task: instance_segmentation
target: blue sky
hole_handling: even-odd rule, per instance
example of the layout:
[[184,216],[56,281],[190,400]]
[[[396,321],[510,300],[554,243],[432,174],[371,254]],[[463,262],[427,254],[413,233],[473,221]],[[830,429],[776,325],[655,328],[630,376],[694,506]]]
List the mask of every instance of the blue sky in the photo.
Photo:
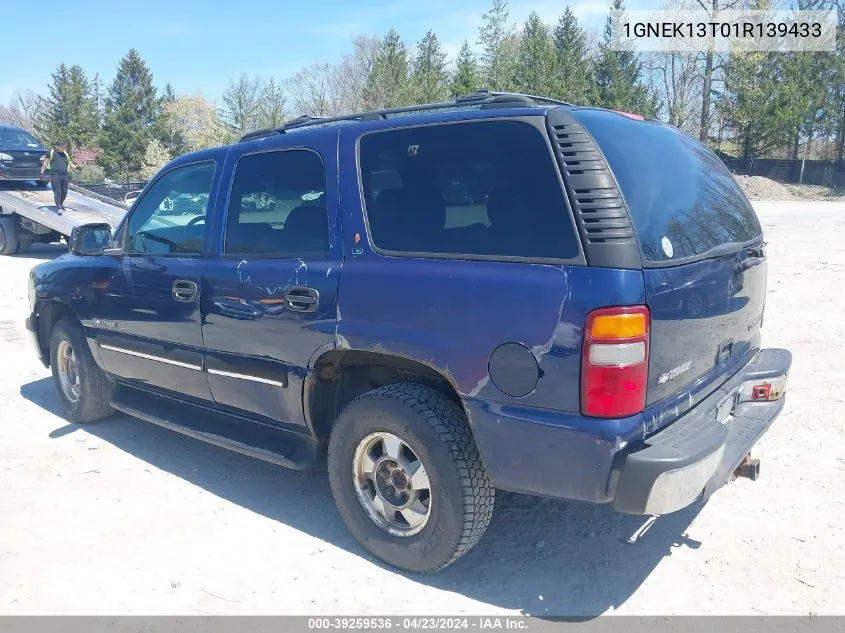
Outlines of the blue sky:
[[[119,59],[131,48],[136,48],[152,70],[157,87],[170,81],[177,93],[201,91],[209,99],[217,99],[230,79],[243,72],[284,80],[309,63],[334,61],[350,49],[353,36],[364,34],[382,35],[393,26],[410,46],[431,27],[452,56],[466,37],[474,43],[482,15],[490,6],[490,0],[382,0],[321,0],[306,2],[259,0],[145,0],[136,3],[111,0],[50,0],[36,9],[30,2],[2,1],[3,50],[16,52],[0,61],[0,103],[8,103],[17,90],[33,90],[44,94],[51,72],[61,63],[81,65],[91,77],[97,72],[106,85],[112,81]],[[545,0],[509,1],[510,20],[520,23],[534,10],[548,23],[554,23],[567,3]],[[608,0],[574,0],[569,3],[585,26],[601,28],[607,13]],[[649,0],[628,1],[628,8],[648,8]]]

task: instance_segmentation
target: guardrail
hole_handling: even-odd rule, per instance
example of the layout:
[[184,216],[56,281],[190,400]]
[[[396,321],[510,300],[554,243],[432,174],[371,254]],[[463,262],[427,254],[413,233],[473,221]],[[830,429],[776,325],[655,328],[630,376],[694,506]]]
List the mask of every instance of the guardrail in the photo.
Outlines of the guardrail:
[[86,187],[81,186],[73,183],[69,183],[69,189],[81,194],[114,206],[124,209],[128,209],[130,207],[123,200],[109,197],[90,190]]
[[137,181],[135,182],[113,183],[77,184],[77,186],[85,190],[85,192],[90,192],[124,204],[126,194],[133,191],[140,191],[147,184],[146,181]]

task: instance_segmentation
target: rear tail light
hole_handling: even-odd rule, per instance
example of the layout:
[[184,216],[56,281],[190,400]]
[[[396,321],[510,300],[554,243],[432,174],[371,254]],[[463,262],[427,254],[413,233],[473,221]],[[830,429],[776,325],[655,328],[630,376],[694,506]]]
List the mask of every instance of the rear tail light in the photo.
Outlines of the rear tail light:
[[785,393],[787,385],[787,376],[783,375],[778,377],[764,380],[754,381],[748,381],[744,383],[740,391],[739,402],[749,402],[772,401],[780,399]]
[[582,366],[581,407],[583,415],[597,417],[624,417],[641,412],[645,407],[648,368],[650,316],[648,309],[643,306],[598,309],[589,314],[585,326]]

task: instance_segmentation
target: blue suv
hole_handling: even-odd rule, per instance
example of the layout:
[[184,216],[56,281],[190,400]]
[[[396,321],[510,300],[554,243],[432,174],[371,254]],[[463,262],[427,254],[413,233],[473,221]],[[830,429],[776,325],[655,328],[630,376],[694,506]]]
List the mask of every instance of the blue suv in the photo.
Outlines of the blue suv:
[[481,539],[492,517],[496,489],[603,504],[630,514],[661,515],[706,499],[735,473],[756,478],[760,464],[749,452],[782,409],[791,355],[786,349],[760,349],[766,290],[766,247],[755,211],[723,165],[705,146],[672,127],[633,115],[528,96],[481,91],[450,102],[319,119],[300,117],[281,128],[246,135],[239,143],[178,157],[151,180],[114,233],[107,225],[84,225],[71,236],[69,253],[31,272],[29,328],[70,420],[86,424],[118,411],[287,468],[306,468],[325,459],[340,515],[364,549],[405,571],[430,572],[451,564]]

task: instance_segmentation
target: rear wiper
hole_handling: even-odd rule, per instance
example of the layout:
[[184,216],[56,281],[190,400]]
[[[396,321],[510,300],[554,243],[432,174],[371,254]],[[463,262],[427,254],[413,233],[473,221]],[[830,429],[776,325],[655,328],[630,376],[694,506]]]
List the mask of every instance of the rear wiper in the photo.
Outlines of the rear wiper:
[[732,241],[715,246],[700,254],[696,257],[703,259],[717,257],[725,255],[733,254],[741,250],[745,245],[741,242]]

